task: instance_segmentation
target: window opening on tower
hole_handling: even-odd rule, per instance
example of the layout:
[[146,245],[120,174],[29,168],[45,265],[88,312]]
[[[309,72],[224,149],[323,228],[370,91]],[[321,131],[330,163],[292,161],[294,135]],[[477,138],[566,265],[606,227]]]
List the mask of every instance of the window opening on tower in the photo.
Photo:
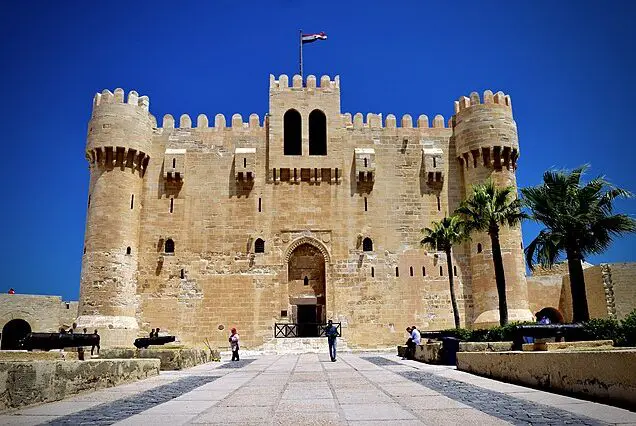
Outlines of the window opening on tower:
[[316,109],[311,112],[309,116],[309,155],[327,155],[327,126],[325,114],[320,110]]
[[174,253],[175,251],[175,244],[173,240],[171,239],[167,239],[165,243],[165,253]]
[[363,241],[363,251],[373,251],[373,244],[372,240],[369,237],[365,237]]
[[255,253],[264,253],[265,246],[265,242],[263,239],[259,238],[255,241]]
[[284,155],[302,155],[302,121],[300,113],[294,109],[290,109],[284,114],[283,121],[283,131]]

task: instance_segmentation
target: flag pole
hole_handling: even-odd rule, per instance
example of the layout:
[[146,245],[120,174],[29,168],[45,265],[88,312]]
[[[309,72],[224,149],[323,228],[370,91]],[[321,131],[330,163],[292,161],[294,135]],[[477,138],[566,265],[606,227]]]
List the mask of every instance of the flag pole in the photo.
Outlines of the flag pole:
[[303,52],[302,33],[302,29],[300,29],[299,32],[299,68],[301,79],[302,82],[303,74]]

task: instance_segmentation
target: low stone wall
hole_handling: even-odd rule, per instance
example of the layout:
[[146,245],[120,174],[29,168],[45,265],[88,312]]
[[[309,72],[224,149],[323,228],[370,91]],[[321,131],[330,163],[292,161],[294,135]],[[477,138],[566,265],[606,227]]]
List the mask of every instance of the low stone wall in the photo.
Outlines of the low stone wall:
[[61,351],[36,351],[14,350],[4,350],[0,352],[0,361],[40,361],[47,360],[51,361],[56,360],[78,360],[78,356],[77,352]]
[[159,374],[159,359],[146,359],[144,360],[103,360],[71,361],[67,360],[45,361],[0,362],[0,411],[38,403],[57,401],[80,392],[110,387],[147,378]]
[[[493,352],[508,351],[512,350],[513,342],[459,342],[459,352]],[[416,346],[416,349],[414,359],[418,361],[427,363],[438,364],[442,362],[442,342],[433,342],[419,345]],[[404,357],[406,346],[398,346],[398,356]]]
[[457,367],[461,370],[496,379],[590,398],[623,406],[636,407],[636,349],[619,350],[540,352],[508,352],[492,353],[464,352],[458,353]]
[[160,368],[162,371],[171,370],[180,370],[219,359],[220,355],[216,350],[212,354],[208,349],[186,348],[151,348],[145,349],[119,348],[110,348],[100,351],[100,358],[107,359],[146,359],[155,358],[160,360]]

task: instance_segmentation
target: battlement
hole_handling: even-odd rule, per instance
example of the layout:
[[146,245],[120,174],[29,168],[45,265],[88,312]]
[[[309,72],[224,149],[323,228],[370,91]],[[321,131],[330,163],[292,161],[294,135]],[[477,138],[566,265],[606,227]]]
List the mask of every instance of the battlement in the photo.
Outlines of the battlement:
[[327,75],[323,75],[319,80],[320,85],[318,87],[316,76],[309,74],[304,82],[301,76],[296,74],[292,76],[292,86],[289,85],[289,77],[285,74],[281,74],[277,81],[274,75],[270,74],[270,91],[283,91],[287,90],[290,91],[296,89],[307,89],[332,91],[334,90],[339,91],[340,87],[340,81],[339,76],[335,76],[333,80]]
[[[418,129],[441,128],[446,128],[443,115],[437,114],[433,120],[432,127],[430,126],[428,116],[423,114],[419,116],[414,125],[411,115],[407,114],[402,116],[398,126],[396,116],[392,114],[388,114],[384,120],[382,114],[367,113],[366,119],[362,113],[357,113],[352,117],[351,113],[342,114],[344,127],[353,129],[374,128],[402,128],[407,129],[414,128]],[[451,126],[449,121],[448,127]]]
[[111,92],[107,89],[105,89],[100,93],[96,93],[93,100],[93,109],[94,109],[101,105],[108,104],[126,104],[140,107],[146,111],[149,111],[149,96],[139,96],[137,92],[133,90],[129,92],[125,101],[125,93],[122,88],[118,88]]
[[164,114],[161,128],[166,129],[175,129],[173,128],[187,129],[191,128],[220,130],[227,129],[235,130],[238,129],[262,129],[260,119],[258,115],[254,113],[249,116],[248,122],[244,122],[241,114],[236,114],[232,115],[229,128],[225,116],[222,114],[217,114],[214,119],[214,123],[213,127],[209,127],[209,120],[206,114],[199,114],[193,128],[193,125],[192,120],[188,114],[181,114],[177,128],[174,117],[170,114]]
[[481,98],[477,92],[472,92],[469,97],[463,96],[459,98],[459,100],[454,102],[454,109],[456,114],[461,112],[474,106],[483,104],[488,105],[496,105],[511,109],[512,107],[510,95],[505,95],[502,91],[498,91],[495,95],[490,89],[483,92],[483,98]]

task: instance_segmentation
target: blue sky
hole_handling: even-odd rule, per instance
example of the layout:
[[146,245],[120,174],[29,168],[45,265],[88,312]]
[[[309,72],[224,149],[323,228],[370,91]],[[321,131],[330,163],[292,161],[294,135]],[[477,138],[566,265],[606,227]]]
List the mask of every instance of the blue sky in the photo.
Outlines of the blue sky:
[[[502,90],[512,96],[514,115],[519,127],[521,155],[518,179],[520,186],[539,184],[543,170],[551,167],[572,168],[584,163],[592,164],[590,175],[605,174],[614,183],[635,192],[636,141],[631,131],[636,91],[636,25],[636,2],[539,1],[525,2],[498,1],[410,2],[336,1],[202,2],[51,2],[43,1],[4,2],[0,8],[0,73],[3,190],[0,229],[3,240],[2,266],[4,291],[13,286],[20,293],[56,294],[68,299],[78,299],[88,180],[88,171],[83,152],[93,93],[118,87],[149,95],[154,116],[205,113],[209,115],[267,113],[268,74],[296,73],[298,57],[297,30],[302,27],[306,32],[326,31],[330,39],[305,47],[305,74],[341,75],[342,112],[373,112],[450,117],[454,100],[473,91]],[[588,261],[636,261],[636,235],[621,238],[605,253]],[[617,203],[618,210],[636,215],[636,199]],[[537,233],[537,225],[523,225],[526,245]]]

